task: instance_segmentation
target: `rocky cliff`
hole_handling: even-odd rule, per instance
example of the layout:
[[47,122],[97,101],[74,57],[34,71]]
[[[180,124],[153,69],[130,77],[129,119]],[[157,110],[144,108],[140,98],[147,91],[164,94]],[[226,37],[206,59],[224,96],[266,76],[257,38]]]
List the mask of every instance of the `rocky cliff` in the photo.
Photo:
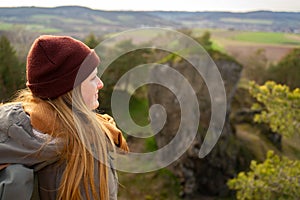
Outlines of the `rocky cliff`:
[[[200,159],[198,155],[211,118],[211,101],[207,86],[204,80],[189,63],[184,61],[174,62],[169,62],[168,65],[176,70],[185,77],[192,86],[197,96],[201,114],[198,131],[196,137],[185,153],[169,167],[180,179],[182,186],[182,196],[189,199],[200,194],[226,196],[230,193],[226,185],[226,181],[235,175],[238,170],[248,165],[249,159],[244,158],[244,152],[243,148],[239,143],[235,136],[235,132],[233,128],[229,117],[231,110],[231,102],[236,90],[242,69],[241,65],[230,59],[220,58],[215,60],[216,64],[224,82],[226,93],[226,117],[224,127],[221,136],[211,152],[205,157]],[[181,112],[177,97],[167,88],[156,85],[151,85],[148,90],[149,102],[150,105],[159,104],[164,107],[167,115],[167,119],[165,125],[159,133],[155,136],[159,149],[168,144],[175,136],[181,122]],[[153,73],[153,77],[159,79],[165,79],[163,81],[171,77],[167,73],[162,76],[160,74],[166,73],[158,68]],[[175,84],[174,87],[178,87],[178,83]],[[167,159],[168,155],[164,155]]]

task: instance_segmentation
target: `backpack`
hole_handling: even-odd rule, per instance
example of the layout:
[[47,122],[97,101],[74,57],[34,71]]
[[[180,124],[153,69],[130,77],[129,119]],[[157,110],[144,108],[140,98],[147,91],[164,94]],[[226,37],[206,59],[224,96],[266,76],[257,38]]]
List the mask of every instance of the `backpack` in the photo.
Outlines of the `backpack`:
[[13,200],[17,199],[28,200],[37,200],[39,199],[37,183],[37,179],[34,175],[33,169],[28,168],[23,165],[19,164],[12,164],[7,166],[0,165],[0,200]]

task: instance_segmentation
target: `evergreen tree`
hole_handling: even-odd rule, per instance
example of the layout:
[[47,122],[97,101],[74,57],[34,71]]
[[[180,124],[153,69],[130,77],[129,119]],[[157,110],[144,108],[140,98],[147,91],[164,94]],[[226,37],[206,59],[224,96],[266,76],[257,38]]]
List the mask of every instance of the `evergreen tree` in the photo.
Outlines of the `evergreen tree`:
[[84,42],[89,48],[93,49],[100,43],[102,39],[97,38],[93,33],[91,33],[85,38]]
[[14,49],[11,45],[9,40],[5,36],[1,36],[0,39],[0,101],[2,102],[8,100],[9,97],[24,85],[24,65],[19,62],[17,58],[16,53]]

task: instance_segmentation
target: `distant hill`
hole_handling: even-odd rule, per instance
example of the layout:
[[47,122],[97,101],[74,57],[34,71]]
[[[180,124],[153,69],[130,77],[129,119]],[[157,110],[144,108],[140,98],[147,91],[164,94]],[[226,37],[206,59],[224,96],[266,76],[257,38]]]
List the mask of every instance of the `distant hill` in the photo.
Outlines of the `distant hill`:
[[242,13],[220,12],[176,12],[154,11],[136,12],[138,11],[109,11],[95,10],[84,7],[74,6],[64,6],[62,7],[49,8],[29,7],[5,8],[0,8],[0,30],[11,30],[15,25],[23,26],[30,30],[42,33],[57,33],[62,32],[72,34],[77,34],[89,32],[93,32],[99,34],[112,32],[134,28],[145,27],[157,27],[174,28],[178,29],[183,28],[216,28],[234,30],[243,30],[264,31],[279,32],[300,33],[300,12],[278,12],[262,11]]

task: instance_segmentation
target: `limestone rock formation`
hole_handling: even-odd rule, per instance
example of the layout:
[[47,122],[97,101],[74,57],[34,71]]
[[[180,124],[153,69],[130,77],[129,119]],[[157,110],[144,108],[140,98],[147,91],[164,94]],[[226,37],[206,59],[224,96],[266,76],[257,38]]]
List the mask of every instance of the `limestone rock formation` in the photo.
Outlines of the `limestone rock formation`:
[[[198,133],[186,152],[176,161],[168,167],[180,178],[182,186],[182,195],[188,199],[198,194],[215,195],[228,195],[229,191],[226,185],[226,181],[235,175],[239,168],[248,164],[243,158],[240,146],[235,136],[229,117],[231,105],[231,101],[235,92],[240,76],[242,69],[241,65],[229,59],[219,59],[215,61],[225,85],[227,106],[225,124],[221,136],[211,152],[205,157],[200,159],[198,154],[208,127],[211,115],[211,102],[209,93],[205,82],[199,73],[186,61],[174,62],[167,63],[169,66],[175,69],[187,79],[192,86],[197,96],[201,115],[199,122]],[[160,104],[166,109],[167,119],[165,125],[159,133],[155,135],[158,148],[161,148],[168,144],[175,136],[181,121],[181,116],[182,112],[178,102],[179,97],[174,95],[168,88],[157,85],[150,85],[148,91],[149,105]],[[169,74],[158,67],[153,70],[152,75],[152,79],[164,79],[159,81],[165,81],[173,78]],[[180,83],[175,82],[173,87],[180,87]],[[156,120],[157,116],[153,115],[151,120]],[[169,155],[164,155],[166,160]]]

